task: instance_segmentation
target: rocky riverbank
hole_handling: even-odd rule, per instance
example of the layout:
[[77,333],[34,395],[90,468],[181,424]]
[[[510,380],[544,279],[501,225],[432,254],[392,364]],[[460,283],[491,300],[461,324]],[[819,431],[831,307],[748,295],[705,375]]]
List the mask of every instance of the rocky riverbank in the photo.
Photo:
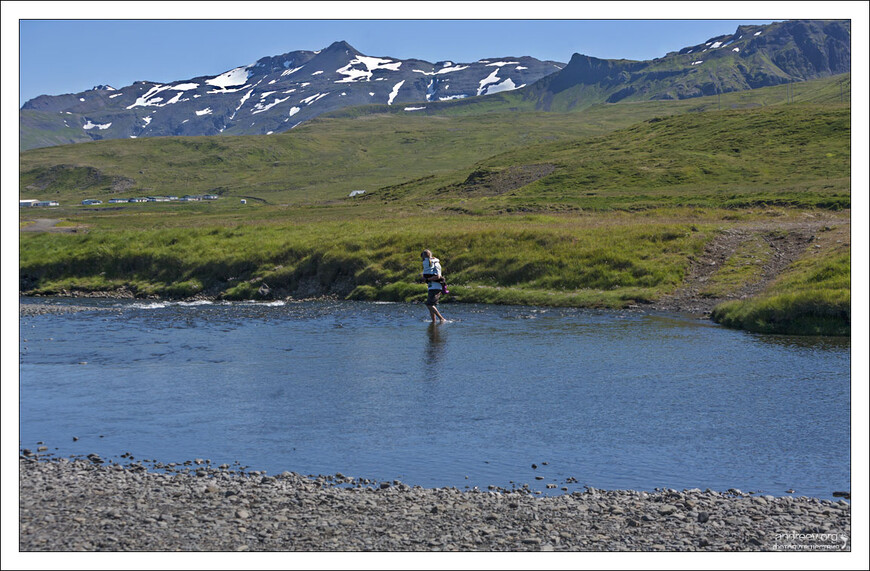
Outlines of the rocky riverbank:
[[367,482],[339,474],[311,478],[287,471],[275,476],[211,466],[208,461],[197,460],[185,463],[188,467],[164,466],[162,470],[151,470],[137,461],[124,465],[105,461],[94,454],[86,458],[44,460],[26,450],[19,460],[19,547],[21,551],[362,551],[393,552],[428,551],[826,551],[851,551],[851,507],[848,502],[788,497],[754,496],[738,491],[665,490],[656,492],[588,490],[557,496],[538,497],[526,491],[463,491],[453,488],[426,489],[397,482]]
[[105,308],[71,305],[61,305],[38,303],[19,304],[19,317],[28,317],[36,315],[61,314],[88,311],[108,310],[111,308]]

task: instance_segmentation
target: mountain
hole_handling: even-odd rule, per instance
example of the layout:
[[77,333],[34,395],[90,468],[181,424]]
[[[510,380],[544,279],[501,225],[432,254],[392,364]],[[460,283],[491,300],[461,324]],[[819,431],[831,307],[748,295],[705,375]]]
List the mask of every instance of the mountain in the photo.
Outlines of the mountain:
[[[320,114],[345,107],[374,104],[403,107],[408,113],[426,106],[426,102],[455,100],[522,88],[564,67],[564,63],[538,60],[530,57],[510,57],[486,59],[470,63],[438,62],[434,64],[423,60],[365,56],[343,40],[319,51],[295,51],[272,57],[265,57],[250,65],[235,68],[216,76],[205,76],[165,83],[140,81],[119,90],[103,84],[83,93],[54,96],[43,95],[26,102],[20,111],[20,149],[103,139],[169,136],[234,134],[269,134],[287,130]],[[418,103],[405,109],[404,103]]]
[[763,26],[739,26],[733,34],[718,36],[698,45],[687,47],[650,61],[604,60],[575,53],[565,69],[544,78],[523,91],[523,100],[534,100],[539,110],[564,110],[604,102],[662,100],[683,99],[821,78],[851,72],[851,26],[848,20],[834,21],[786,21]]
[[296,51],[272,57],[213,76],[203,76],[164,84],[144,81],[118,89],[103,84],[83,93],[38,97],[27,102],[20,111],[20,149],[25,149],[101,139],[167,136],[270,134],[284,131],[322,114],[362,106],[371,111],[428,114],[479,110],[481,104],[489,110],[518,111],[575,111],[600,103],[684,99],[822,78],[851,71],[851,22],[847,20],[795,20],[760,26],[739,26],[733,34],[718,36],[649,61],[607,60],[574,53],[568,64],[525,57],[507,57],[481,60],[471,63],[439,62],[366,56],[341,40],[318,52]]

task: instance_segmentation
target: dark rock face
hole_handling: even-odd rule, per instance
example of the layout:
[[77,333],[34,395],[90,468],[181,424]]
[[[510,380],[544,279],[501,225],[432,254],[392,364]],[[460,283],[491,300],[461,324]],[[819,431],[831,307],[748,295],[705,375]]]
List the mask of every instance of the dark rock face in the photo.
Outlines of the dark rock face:
[[[102,139],[171,136],[267,134],[282,132],[324,113],[354,106],[377,105],[403,109],[407,112],[422,111],[428,103],[466,98],[518,89],[560,70],[566,64],[525,57],[496,58],[461,64],[448,61],[433,63],[415,59],[364,56],[346,42],[339,41],[320,51],[295,51],[276,56],[265,57],[250,65],[238,67],[214,77],[204,76],[162,84],[142,80],[123,88],[100,86],[82,93],[39,97],[26,102],[19,113],[22,132],[51,132],[68,136],[67,142]],[[42,145],[25,142],[22,135],[22,149]]]
[[765,26],[740,26],[734,34],[715,37],[702,44],[685,48],[650,61],[604,60],[575,53],[569,63],[562,71],[544,78],[523,91],[526,99],[537,100],[539,108],[550,111],[559,96],[563,106],[569,108],[602,102],[683,99],[821,78],[851,72],[851,21],[813,21],[780,22]]

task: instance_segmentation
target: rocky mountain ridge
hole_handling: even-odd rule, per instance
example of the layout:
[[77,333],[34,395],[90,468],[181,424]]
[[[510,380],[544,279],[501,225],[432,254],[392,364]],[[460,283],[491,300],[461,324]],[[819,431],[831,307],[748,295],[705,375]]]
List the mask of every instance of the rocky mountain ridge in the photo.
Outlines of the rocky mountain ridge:
[[575,53],[566,67],[524,90],[523,99],[536,101],[538,108],[543,110],[568,109],[598,103],[615,103],[621,101],[673,100],[706,96],[821,78],[851,72],[851,26],[849,20],[807,21],[782,21],[768,25],[739,26],[733,34],[721,35],[650,61],[606,60]]
[[[415,102],[419,105],[402,108],[409,112],[423,108],[426,102],[461,99],[522,88],[564,67],[564,63],[525,57],[492,58],[469,63],[446,61],[432,63],[415,59],[404,60],[364,55],[344,41],[338,41],[321,51],[295,51],[276,56],[262,58],[253,64],[234,68],[217,76],[203,76],[164,84],[142,80],[119,90],[103,84],[83,93],[37,97],[25,103],[20,112],[22,135],[26,128],[49,130],[71,142],[109,138],[235,134],[270,134],[287,130],[320,114],[344,107],[373,104],[397,106]],[[41,145],[29,145],[22,139],[22,148]]]

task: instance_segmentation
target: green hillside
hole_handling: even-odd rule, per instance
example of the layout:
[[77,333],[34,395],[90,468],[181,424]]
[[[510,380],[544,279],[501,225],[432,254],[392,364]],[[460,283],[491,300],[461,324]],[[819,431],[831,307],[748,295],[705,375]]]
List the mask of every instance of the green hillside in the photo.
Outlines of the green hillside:
[[[475,101],[435,104],[423,111],[405,112],[384,106],[357,108],[322,117],[284,134],[265,136],[179,137],[101,141],[31,150],[20,154],[20,197],[78,202],[86,198],[130,197],[139,195],[215,193],[227,197],[253,197],[272,204],[291,204],[344,198],[353,190],[373,190],[428,176],[436,176],[469,167],[493,155],[547,141],[571,141],[583,137],[607,133],[646,120],[675,114],[776,105],[786,102],[785,88],[767,88],[750,92],[675,102],[654,102],[599,105],[571,113],[517,112],[499,105],[510,105],[510,93],[480,98]],[[797,101],[837,104],[840,86],[846,77],[809,82],[798,91]]]
[[[721,206],[785,205],[841,209],[850,206],[850,108],[843,106],[790,105],[775,108],[686,114],[667,118],[657,118],[602,136],[526,147],[481,161],[464,182],[435,190],[439,200],[472,199],[484,194],[495,195],[473,201],[491,208],[538,209],[559,205],[580,209],[639,209],[665,206]],[[553,173],[515,189],[508,184],[483,186],[482,181],[496,181],[517,170],[520,165],[550,165]]]

